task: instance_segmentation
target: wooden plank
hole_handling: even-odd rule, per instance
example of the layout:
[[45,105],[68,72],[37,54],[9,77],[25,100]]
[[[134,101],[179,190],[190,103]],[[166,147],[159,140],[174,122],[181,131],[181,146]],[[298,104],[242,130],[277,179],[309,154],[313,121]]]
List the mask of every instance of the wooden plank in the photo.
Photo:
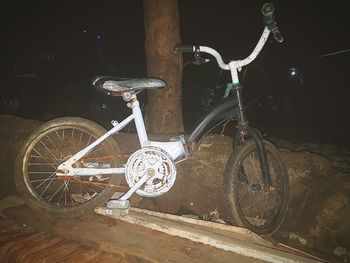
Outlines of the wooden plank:
[[[173,215],[167,215],[162,213],[139,209],[131,208],[128,216],[116,217],[116,220],[138,225],[154,230],[162,232],[171,235],[212,246],[223,250],[232,252],[241,255],[270,262],[320,262],[316,260],[289,253],[280,250],[271,243],[256,237],[256,234],[250,234],[248,230],[226,225],[215,225],[211,222],[205,222],[200,220],[185,218]],[[114,218],[107,213],[106,207],[99,207],[95,209],[95,213]]]

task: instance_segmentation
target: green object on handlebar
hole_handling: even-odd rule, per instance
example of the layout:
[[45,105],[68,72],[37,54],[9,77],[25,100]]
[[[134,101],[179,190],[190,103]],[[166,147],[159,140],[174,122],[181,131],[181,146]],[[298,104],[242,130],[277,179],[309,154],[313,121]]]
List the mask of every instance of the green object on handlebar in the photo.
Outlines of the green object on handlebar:
[[263,16],[263,20],[266,26],[269,27],[273,26],[275,24],[274,13],[275,8],[274,7],[272,3],[265,3],[263,6],[261,11]]
[[235,89],[238,88],[239,84],[240,83],[234,83],[236,84],[232,83],[227,83],[226,86],[225,95],[224,93],[224,98],[227,98],[230,92]]
[[178,44],[174,47],[174,51],[176,52],[180,52],[182,53],[187,52],[192,52],[190,53],[194,52],[193,46],[191,45],[182,45]]

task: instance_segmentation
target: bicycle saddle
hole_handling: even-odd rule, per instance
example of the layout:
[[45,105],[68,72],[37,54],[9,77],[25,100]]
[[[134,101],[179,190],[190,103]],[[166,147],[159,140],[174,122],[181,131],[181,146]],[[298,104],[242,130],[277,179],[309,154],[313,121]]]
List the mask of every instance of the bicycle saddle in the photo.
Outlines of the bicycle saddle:
[[123,92],[140,90],[151,89],[157,89],[164,88],[166,85],[165,81],[157,78],[121,78],[109,76],[96,76],[92,81],[92,83],[97,89],[107,93],[109,95],[116,96],[120,96]]

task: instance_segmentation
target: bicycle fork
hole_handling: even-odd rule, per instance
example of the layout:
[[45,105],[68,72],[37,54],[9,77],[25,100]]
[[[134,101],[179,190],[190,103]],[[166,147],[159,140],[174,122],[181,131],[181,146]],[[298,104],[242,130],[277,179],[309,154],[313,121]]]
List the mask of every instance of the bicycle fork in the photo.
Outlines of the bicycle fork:
[[236,133],[234,137],[234,146],[236,146],[244,140],[244,137],[252,138],[257,146],[259,161],[262,173],[263,184],[265,189],[270,189],[272,183],[271,180],[271,176],[268,162],[266,149],[264,144],[262,135],[258,130],[253,128],[249,126],[248,122],[245,117],[243,101],[242,96],[242,89],[241,85],[238,85],[235,90],[237,96],[238,102],[238,113],[239,117],[238,128]]

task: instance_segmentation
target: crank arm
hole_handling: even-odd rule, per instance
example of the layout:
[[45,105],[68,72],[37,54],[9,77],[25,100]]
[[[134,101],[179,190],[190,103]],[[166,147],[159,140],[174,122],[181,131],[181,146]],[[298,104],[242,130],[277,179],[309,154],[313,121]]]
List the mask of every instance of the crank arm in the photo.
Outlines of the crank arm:
[[122,168],[78,168],[74,168],[66,169],[61,172],[62,171],[57,172],[56,175],[61,176],[86,176],[97,175],[116,174],[123,174],[125,173],[125,169],[124,167]]
[[150,176],[146,173],[145,174],[133,187],[132,187],[121,197],[117,200],[128,200],[131,195],[136,191],[150,178],[152,177]]

